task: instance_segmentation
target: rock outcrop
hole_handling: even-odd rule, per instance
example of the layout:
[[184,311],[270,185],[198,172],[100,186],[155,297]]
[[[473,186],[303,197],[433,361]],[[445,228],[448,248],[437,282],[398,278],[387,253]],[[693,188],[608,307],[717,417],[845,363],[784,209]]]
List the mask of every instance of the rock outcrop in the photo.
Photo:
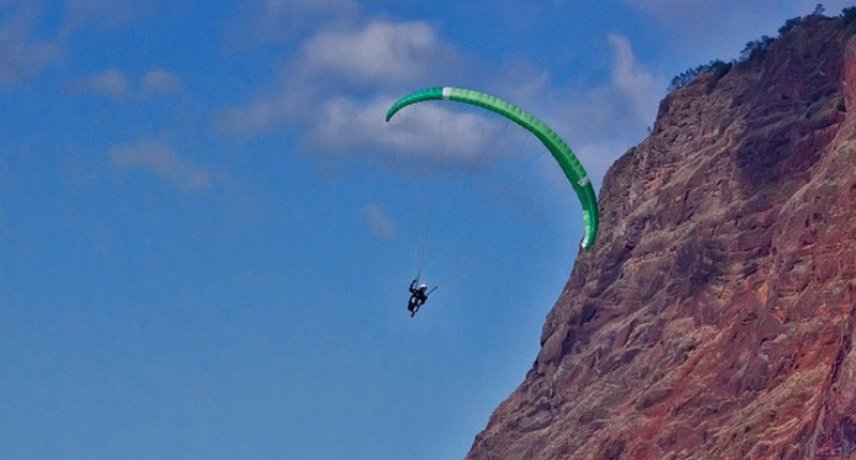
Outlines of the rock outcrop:
[[540,352],[522,384],[493,413],[485,430],[477,436],[468,459],[856,459],[856,226],[856,21],[810,16],[747,61],[701,75],[663,99],[651,136],[621,157],[606,174],[600,197],[601,230],[593,250],[580,254],[570,279],[543,327]]

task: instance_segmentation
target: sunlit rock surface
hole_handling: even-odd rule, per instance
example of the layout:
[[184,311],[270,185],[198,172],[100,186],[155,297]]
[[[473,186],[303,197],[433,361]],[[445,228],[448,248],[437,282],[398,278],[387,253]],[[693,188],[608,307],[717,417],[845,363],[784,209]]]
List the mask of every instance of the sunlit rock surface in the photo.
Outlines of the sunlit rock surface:
[[469,459],[856,459],[856,353],[853,349],[856,305],[856,38],[856,22],[810,16],[754,58],[727,71],[704,74],[664,99],[650,136],[618,160],[607,173],[600,196],[601,230],[594,249],[579,256],[571,277],[543,327],[541,350],[522,384],[495,410],[485,430],[476,437]]

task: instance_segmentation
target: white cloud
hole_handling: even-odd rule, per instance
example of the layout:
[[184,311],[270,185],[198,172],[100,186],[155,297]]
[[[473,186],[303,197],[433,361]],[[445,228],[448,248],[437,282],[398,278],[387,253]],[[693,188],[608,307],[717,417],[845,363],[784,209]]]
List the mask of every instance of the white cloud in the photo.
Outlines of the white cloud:
[[79,93],[89,93],[104,96],[118,101],[133,95],[162,95],[172,93],[181,89],[182,81],[178,75],[162,69],[156,69],[148,71],[140,77],[139,88],[131,84],[131,79],[118,69],[109,69],[77,80],[70,87],[72,91]]
[[394,100],[390,97],[379,97],[367,103],[352,99],[341,97],[326,102],[304,141],[312,150],[329,154],[340,154],[380,160],[398,169],[422,171],[440,166],[444,167],[453,166],[468,168],[476,167],[483,160],[491,139],[496,137],[499,123],[492,119],[469,112],[455,112],[449,105],[441,103],[428,103],[415,107],[405,108],[388,123],[384,122],[385,113]]
[[38,16],[38,12],[34,7],[29,8],[25,6],[10,13],[0,25],[0,88],[21,81],[34,75],[46,65],[57,58],[60,53],[60,46],[53,42],[33,40],[30,36],[33,23]]
[[[460,105],[441,102],[420,104],[403,110],[389,123],[383,122],[386,110],[396,98],[412,90],[439,83],[472,82],[477,88],[503,96],[544,120],[566,139],[597,181],[617,155],[644,137],[647,126],[653,124],[659,100],[664,93],[668,80],[651,72],[637,60],[628,38],[615,34],[603,38],[611,45],[610,81],[597,86],[573,82],[556,85],[549,72],[525,60],[512,60],[512,67],[500,68],[463,56],[429,23],[416,21],[398,22],[387,19],[365,20],[359,28],[350,25],[323,29],[301,41],[272,88],[250,102],[223,110],[216,120],[221,132],[235,136],[254,136],[289,122],[298,130],[304,149],[330,157],[338,155],[376,160],[406,172],[440,168],[473,170],[486,160],[511,149],[503,139],[498,144],[496,138],[505,129],[502,120],[483,111],[461,109]],[[589,153],[582,147],[593,147]]]
[[[215,119],[215,124],[222,133],[238,137],[252,137],[288,122],[297,123],[307,128],[306,132],[318,132],[327,128],[315,124],[338,114],[337,108],[357,109],[356,105],[340,106],[341,98],[354,99],[355,93],[369,91],[371,100],[377,97],[379,90],[398,91],[405,87],[411,88],[441,73],[454,74],[453,69],[464,67],[453,48],[438,38],[436,33],[428,24],[421,22],[394,22],[386,20],[374,20],[355,28],[347,27],[340,30],[324,30],[306,38],[299,46],[299,51],[285,65],[279,79],[265,92],[254,100],[245,104],[224,109]],[[356,114],[350,113],[347,119],[354,120]]]
[[89,76],[79,80],[72,85],[72,89],[77,92],[95,93],[101,95],[117,100],[122,99],[128,95],[129,89],[129,82],[127,78],[121,71],[114,69],[110,69]]
[[[435,74],[438,69],[427,69],[433,62],[447,63],[464,60],[426,24],[419,22],[394,23],[386,20],[369,22],[354,31],[324,32],[308,38],[301,46],[279,88],[248,104],[228,109],[221,113],[218,122],[222,131],[232,135],[253,136],[286,122],[297,123],[302,133],[301,143],[307,150],[328,156],[354,156],[379,161],[400,171],[412,172],[454,168],[469,170],[482,166],[486,157],[495,158],[511,148],[495,141],[504,125],[498,118],[477,110],[462,110],[459,105],[441,102],[420,104],[403,110],[388,124],[383,121],[385,113],[395,99],[409,90],[422,86],[420,73]],[[530,64],[518,63],[504,71],[508,78],[483,81],[482,89],[501,95],[543,119],[568,141],[595,178],[599,178],[611,162],[628,147],[644,137],[647,125],[653,124],[659,100],[665,92],[666,79],[653,74],[637,61],[628,38],[615,34],[606,37],[612,48],[611,78],[608,83],[595,87],[577,85],[557,86],[547,72]],[[596,146],[590,154],[580,146]],[[606,147],[616,150],[604,159]]]
[[[489,83],[495,92],[522,106],[552,127],[569,145],[585,166],[593,181],[598,182],[611,163],[633,145],[639,142],[647,133],[646,127],[653,124],[660,99],[665,95],[666,78],[651,71],[638,61],[629,40],[621,35],[613,34],[605,37],[611,48],[609,80],[597,86],[571,82],[564,85],[556,83],[548,73],[536,67],[519,63],[504,73],[507,78]],[[561,172],[551,164],[543,170],[547,179],[552,182]]]
[[611,80],[613,85],[623,96],[629,104],[640,121],[644,123],[652,123],[655,116],[658,101],[662,94],[661,84],[646,70],[639,65],[633,53],[629,40],[625,37],[615,34],[610,34],[608,38],[614,53],[614,66]]
[[376,237],[385,240],[393,240],[397,235],[397,229],[392,219],[385,213],[381,207],[373,203],[369,203],[363,207],[362,212],[367,222],[370,233]]
[[302,47],[302,70],[310,75],[322,75],[353,84],[377,86],[387,85],[391,82],[412,81],[432,70],[442,60],[451,58],[454,54],[450,47],[440,42],[432,28],[424,22],[406,22],[396,23],[383,20],[371,22],[361,29],[351,32],[328,32],[319,34],[306,41]]
[[144,94],[164,94],[174,92],[180,89],[182,85],[182,81],[180,77],[175,74],[162,69],[157,69],[146,72],[141,78],[141,89]]
[[171,145],[163,141],[147,139],[143,139],[135,142],[116,146],[110,148],[108,154],[112,166],[119,170],[143,170],[153,173],[156,177],[182,189],[198,191],[211,188],[213,184],[212,174],[208,169],[196,166],[178,154]]
[[[155,12],[158,1],[153,0],[68,0],[65,4],[65,16],[52,39],[32,39],[34,27],[38,21],[43,22],[38,29],[50,28],[51,20],[44,21],[43,9],[38,2],[6,2],[11,8],[0,23],[0,88],[34,76],[47,65],[59,58],[73,33],[87,27],[99,27],[116,28],[132,22],[143,15]],[[71,86],[76,90],[101,94],[116,99],[125,97],[129,88],[127,79],[119,70],[109,70],[80,80]]]

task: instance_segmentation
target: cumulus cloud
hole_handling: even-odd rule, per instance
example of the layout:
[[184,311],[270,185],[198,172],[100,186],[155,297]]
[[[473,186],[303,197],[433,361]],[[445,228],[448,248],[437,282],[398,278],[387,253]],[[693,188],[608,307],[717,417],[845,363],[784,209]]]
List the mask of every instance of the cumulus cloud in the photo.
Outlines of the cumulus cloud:
[[630,42],[627,38],[616,34],[611,34],[608,38],[614,53],[614,65],[611,78],[612,84],[624,97],[640,121],[651,123],[656,113],[657,101],[661,95],[660,83],[656,80],[652,74],[640,66],[633,53]]
[[[297,52],[285,66],[279,78],[271,88],[252,101],[223,110],[216,118],[215,125],[225,134],[238,137],[249,137],[257,135],[288,122],[304,124],[321,122],[325,118],[338,113],[330,102],[343,96],[350,97],[360,92],[372,94],[366,101],[373,100],[381,90],[401,91],[405,87],[411,87],[438,74],[459,66],[460,61],[454,48],[442,41],[428,24],[423,22],[394,22],[387,20],[366,21],[361,27],[319,31],[302,41]],[[307,130],[317,132],[321,127],[314,125]],[[326,116],[316,116],[319,106]]]
[[122,99],[128,95],[129,89],[129,83],[128,79],[121,71],[114,69],[109,69],[89,76],[79,80],[72,85],[72,89],[77,92],[98,94],[116,100]]
[[[158,2],[154,0],[68,0],[65,4],[65,14],[56,28],[55,37],[50,39],[35,39],[33,30],[49,28],[52,21],[45,22],[39,2],[0,2],[0,5],[8,5],[5,16],[0,19],[0,88],[33,77],[47,65],[59,58],[73,33],[85,28],[116,28],[127,24],[144,15],[154,12]],[[93,75],[74,84],[76,90],[94,92],[113,98],[123,98],[128,88],[127,79],[119,71],[109,70],[99,74]],[[40,19],[43,23],[39,28],[35,27]]]
[[432,28],[424,22],[407,22],[397,23],[381,20],[370,23],[360,30],[345,32],[329,32],[316,35],[307,40],[302,47],[301,68],[310,75],[326,75],[354,85],[370,85],[375,86],[386,85],[390,82],[411,81],[431,71],[440,61],[452,56],[453,50],[439,40]]
[[166,95],[180,90],[182,86],[182,80],[178,75],[162,69],[154,69],[146,72],[139,79],[139,86],[132,84],[131,79],[123,72],[117,69],[108,69],[79,79],[70,85],[72,92],[94,94],[110,98],[117,101],[122,100],[130,96]]
[[26,79],[34,75],[46,65],[57,58],[60,53],[60,46],[54,42],[34,40],[31,36],[32,25],[38,16],[36,9],[25,7],[12,11],[9,15],[0,25],[0,88]]
[[370,233],[377,238],[384,240],[393,240],[397,235],[397,230],[393,221],[380,206],[374,203],[369,203],[364,206],[362,210],[363,215],[366,220]]
[[658,103],[667,85],[667,79],[654,74],[638,61],[627,38],[617,34],[604,37],[611,47],[610,80],[598,86],[573,82],[555,82],[546,70],[526,61],[512,61],[513,65],[503,68],[460,54],[430,22],[375,19],[342,26],[322,28],[298,42],[278,79],[268,89],[247,103],[222,110],[215,121],[221,132],[230,136],[252,137],[288,123],[298,131],[302,145],[307,151],[328,156],[356,156],[380,162],[406,172],[442,169],[474,170],[483,165],[486,157],[494,158],[512,149],[496,139],[507,129],[504,121],[477,110],[466,110],[455,104],[427,103],[402,110],[390,123],[383,122],[386,110],[397,97],[419,87],[464,81],[518,103],[549,124],[570,143],[586,165],[593,165],[591,175],[598,178],[622,151],[645,136],[646,126],[653,123]]
[[196,191],[212,188],[213,182],[212,174],[208,169],[195,165],[177,153],[169,143],[158,140],[144,139],[132,143],[117,145],[109,149],[108,155],[112,166],[119,171],[138,170],[150,172],[160,179],[181,189]]
[[[528,109],[552,127],[570,146],[586,167],[593,180],[597,183],[612,162],[628,148],[641,140],[647,133],[647,127],[653,124],[659,101],[664,95],[667,82],[666,78],[647,69],[635,56],[631,42],[624,36],[613,34],[605,37],[611,47],[609,79],[601,84],[594,86],[572,82],[556,83],[549,74],[535,67],[517,63],[505,78],[491,83],[497,94],[509,95],[509,99]],[[549,163],[543,171],[551,182],[562,173]]]
[[393,102],[394,98],[381,96],[365,103],[355,99],[341,97],[329,100],[321,109],[318,118],[310,128],[305,142],[312,150],[329,154],[356,155],[389,163],[398,168],[426,170],[426,168],[439,166],[476,167],[484,158],[484,153],[499,129],[499,122],[471,112],[457,112],[441,104],[428,104],[403,110],[388,123],[383,122],[386,111]]
[[147,71],[141,78],[141,89],[144,94],[163,94],[175,92],[181,88],[182,84],[181,78],[177,75],[168,71],[161,69]]

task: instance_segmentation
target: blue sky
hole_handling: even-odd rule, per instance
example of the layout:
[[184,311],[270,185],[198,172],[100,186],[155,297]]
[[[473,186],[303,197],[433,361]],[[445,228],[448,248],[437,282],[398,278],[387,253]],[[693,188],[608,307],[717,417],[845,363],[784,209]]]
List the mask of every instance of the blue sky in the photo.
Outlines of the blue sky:
[[[442,103],[408,108],[391,124],[382,118],[392,100],[422,86],[459,85],[490,91],[524,107],[553,126],[581,158],[598,185],[611,162],[644,137],[672,75],[715,58],[734,59],[747,41],[775,32],[789,18],[812,12],[814,1],[619,0],[590,2],[273,0],[250,2],[75,0],[49,2],[0,0],[0,458],[29,459],[311,459],[462,458],[498,403],[521,382],[537,352],[540,328],[570,272],[582,232],[580,206],[548,155],[532,139],[496,117]],[[406,315],[407,284],[420,269],[426,281],[441,287],[415,319]],[[848,2],[824,2],[828,14],[837,14]]]

